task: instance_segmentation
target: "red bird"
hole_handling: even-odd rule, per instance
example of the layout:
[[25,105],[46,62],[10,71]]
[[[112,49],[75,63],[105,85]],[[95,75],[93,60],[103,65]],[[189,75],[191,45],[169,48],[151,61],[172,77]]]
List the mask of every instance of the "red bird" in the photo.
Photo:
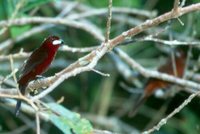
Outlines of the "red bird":
[[[147,83],[144,89],[144,93],[143,94],[140,98],[135,104],[133,109],[129,114],[129,116],[134,116],[136,113],[139,107],[145,102],[147,98],[153,94],[156,90],[161,89],[167,88],[171,83],[169,82],[154,78],[150,78]],[[186,62],[186,54],[182,51],[180,50],[176,52],[175,57],[175,61],[177,77],[181,77],[180,78],[183,76]],[[158,68],[158,71],[164,73],[168,74],[173,75],[175,76],[173,68],[173,63],[171,58],[169,58],[166,63]]]
[[[22,95],[26,95],[25,94],[26,86],[27,88],[29,82],[33,80],[39,75],[40,75],[46,71],[53,60],[59,47],[63,44],[63,42],[59,37],[55,36],[50,36],[46,39],[45,39],[40,47],[34,51],[26,61],[23,66],[21,74],[18,81],[19,87],[19,89]],[[20,107],[21,105],[21,100],[18,100],[16,105],[15,114],[17,116],[18,116]]]

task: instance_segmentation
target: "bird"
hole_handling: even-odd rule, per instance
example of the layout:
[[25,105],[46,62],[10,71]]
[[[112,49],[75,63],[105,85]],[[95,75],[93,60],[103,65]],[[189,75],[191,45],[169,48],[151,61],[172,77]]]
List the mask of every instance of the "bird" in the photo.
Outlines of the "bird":
[[[187,59],[186,53],[182,50],[178,49],[175,53],[175,56],[174,61],[175,59],[176,74],[173,68],[173,62],[171,57],[167,59],[167,61],[157,69],[159,71],[157,72],[165,73],[171,75],[176,76],[180,78],[183,77],[186,63],[186,57]],[[134,105],[133,109],[129,112],[129,117],[133,117],[137,112],[137,111],[142,104],[157,90],[160,89],[164,89],[171,85],[171,83],[166,81],[154,78],[150,78],[147,82],[143,93],[138,100]]]
[[[29,82],[35,79],[46,71],[52,62],[56,54],[59,47],[64,44],[63,40],[58,37],[58,36],[53,35],[48,37],[42,42],[42,43],[40,47],[33,51],[29,57],[24,63],[22,67],[18,81],[17,81],[20,93],[22,94],[20,95],[25,95],[27,86],[28,86]],[[20,109],[22,101],[21,100],[17,100],[15,111],[15,116],[18,116],[19,114]]]

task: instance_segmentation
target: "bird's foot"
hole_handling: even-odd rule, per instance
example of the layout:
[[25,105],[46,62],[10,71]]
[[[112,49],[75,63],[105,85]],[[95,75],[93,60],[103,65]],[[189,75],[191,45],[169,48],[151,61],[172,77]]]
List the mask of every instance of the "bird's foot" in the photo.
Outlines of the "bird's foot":
[[[39,93],[38,89],[31,89],[29,93],[31,96],[34,96],[38,94]],[[36,75],[36,77],[34,81],[35,81],[39,83],[40,83],[40,80],[47,78],[41,75]],[[42,89],[46,89],[44,88],[42,87]]]
[[34,90],[31,90],[29,94],[32,96],[34,96],[38,94],[39,93],[37,89],[32,89]]
[[[39,83],[40,83],[40,80],[42,80],[46,78],[46,77],[40,75],[36,75],[36,77],[35,81]],[[45,87],[42,87],[42,89],[45,89]]]

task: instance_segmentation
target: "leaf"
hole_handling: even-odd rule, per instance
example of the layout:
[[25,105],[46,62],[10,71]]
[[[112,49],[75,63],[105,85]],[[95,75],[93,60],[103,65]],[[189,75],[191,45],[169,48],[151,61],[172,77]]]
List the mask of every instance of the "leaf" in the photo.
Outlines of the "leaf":
[[[15,11],[16,7],[16,3],[17,4],[21,1],[6,0],[2,0],[4,1],[0,1],[0,19],[11,19],[11,17]],[[9,29],[11,33],[11,36],[14,38],[29,30],[31,28],[30,25],[25,25],[20,27],[18,26],[11,26]],[[24,17],[25,15],[20,13],[20,12],[19,10],[15,16],[13,16],[13,20],[15,18],[19,18],[23,16]],[[3,12],[3,16],[2,14]]]
[[91,134],[93,129],[92,126],[88,120],[81,118],[79,114],[72,112],[60,105],[55,103],[49,103],[48,105],[52,111],[48,113],[50,117],[50,121],[58,128],[64,133],[67,134],[74,134],[72,133],[79,134]]
[[13,25],[10,29],[12,37],[15,38],[18,36],[31,29],[31,26],[29,25],[25,25],[20,27],[14,26]]

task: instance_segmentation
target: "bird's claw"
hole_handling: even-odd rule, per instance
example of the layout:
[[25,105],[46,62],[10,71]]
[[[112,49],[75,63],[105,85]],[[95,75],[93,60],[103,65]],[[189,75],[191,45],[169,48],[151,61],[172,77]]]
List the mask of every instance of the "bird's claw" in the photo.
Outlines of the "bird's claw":
[[39,93],[37,89],[32,89],[34,90],[31,90],[29,94],[32,96],[34,96]]

